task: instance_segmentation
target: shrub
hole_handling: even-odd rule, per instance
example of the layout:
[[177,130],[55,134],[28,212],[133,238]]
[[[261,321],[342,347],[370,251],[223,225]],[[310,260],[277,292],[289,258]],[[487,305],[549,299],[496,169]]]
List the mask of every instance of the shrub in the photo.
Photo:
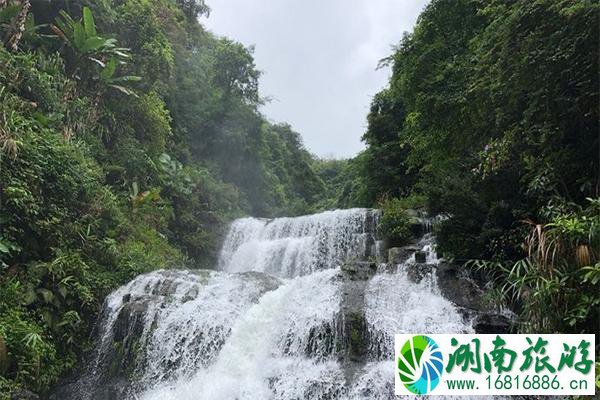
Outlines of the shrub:
[[404,208],[405,202],[397,198],[384,198],[379,202],[378,206],[382,211],[382,216],[379,225],[379,233],[389,240],[391,246],[399,246],[405,244],[411,239],[412,235],[410,225],[410,217]]
[[468,263],[476,268],[485,270],[493,277],[503,292],[505,299],[520,310],[521,331],[541,333],[546,332],[577,333],[584,332],[595,333],[600,322],[598,310],[600,306],[600,201],[590,199],[586,208],[576,207],[568,213],[555,216],[551,222],[546,224],[533,224],[530,234],[525,238],[523,247],[527,249],[527,257],[515,262],[490,262],[478,260]]

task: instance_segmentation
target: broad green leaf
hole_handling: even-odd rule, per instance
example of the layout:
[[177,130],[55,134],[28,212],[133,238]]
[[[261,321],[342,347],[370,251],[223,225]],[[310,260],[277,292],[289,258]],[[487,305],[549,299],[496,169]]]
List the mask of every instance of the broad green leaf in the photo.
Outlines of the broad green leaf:
[[87,7],[83,7],[83,21],[85,30],[87,37],[97,36],[95,24],[91,10]]
[[102,70],[100,74],[100,78],[103,80],[107,80],[111,78],[114,74],[116,70],[117,63],[115,59],[111,58],[107,63],[104,69]]
[[86,38],[84,30],[81,24],[76,22],[73,26],[74,40],[74,44],[77,50],[82,51],[84,51],[83,50],[85,46],[85,42]]
[[87,53],[96,51],[104,47],[105,41],[106,40],[102,38],[97,36],[92,36],[94,37],[89,37],[86,39],[84,44],[82,48],[82,51]]

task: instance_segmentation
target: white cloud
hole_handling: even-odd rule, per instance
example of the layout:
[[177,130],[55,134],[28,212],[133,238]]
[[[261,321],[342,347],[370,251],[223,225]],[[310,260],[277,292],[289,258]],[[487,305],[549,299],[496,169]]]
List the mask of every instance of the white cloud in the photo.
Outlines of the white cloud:
[[288,122],[302,135],[308,149],[319,155],[354,156],[363,146],[360,139],[364,131],[370,98],[387,82],[388,71],[375,71],[378,61],[391,53],[391,46],[399,42],[403,32],[411,29],[426,0],[208,0],[212,10],[210,19],[201,21],[216,34],[228,36],[247,45],[256,44],[255,57],[257,67],[265,72],[261,80],[261,94],[275,99],[261,110],[271,120]]

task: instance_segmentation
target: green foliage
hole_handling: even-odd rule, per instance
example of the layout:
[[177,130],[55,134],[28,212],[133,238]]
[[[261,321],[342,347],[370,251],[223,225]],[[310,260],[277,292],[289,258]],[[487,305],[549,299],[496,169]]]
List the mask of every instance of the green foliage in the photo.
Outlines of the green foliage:
[[[393,69],[389,85],[374,97],[368,119],[368,128],[363,138],[368,148],[352,161],[361,173],[346,180],[351,197],[372,206],[381,195],[403,196],[410,193],[425,193],[430,211],[448,216],[437,229],[438,250],[454,261],[482,258],[480,264],[496,276],[498,284],[521,312],[524,331],[591,332],[598,326],[598,252],[598,213],[597,200],[600,180],[598,161],[599,135],[598,94],[599,6],[597,2],[563,0],[517,1],[433,0],[421,14],[413,32],[402,38],[393,55],[382,61]],[[523,260],[523,246],[529,250]]]
[[320,210],[336,208],[366,207],[373,207],[372,197],[374,194],[368,191],[367,178],[363,175],[366,168],[366,152],[362,151],[355,158],[346,160],[316,160],[313,164],[315,169],[319,176],[325,184],[325,193],[321,195],[321,200],[312,208],[315,210]]
[[[3,365],[3,384],[13,387],[20,385],[42,392],[62,374],[74,366],[86,347],[91,327],[104,296],[115,287],[142,272],[181,263],[183,257],[159,234],[155,207],[137,212],[140,216],[127,218],[126,209],[103,182],[102,169],[89,157],[85,143],[76,139],[66,140],[64,132],[71,131],[73,121],[71,117],[85,101],[76,98],[69,106],[62,105],[57,99],[70,90],[72,83],[61,74],[61,63],[56,59],[34,54],[12,55],[0,49],[0,57],[7,61],[0,77],[2,131],[15,142],[16,150],[3,153],[0,158],[1,205],[0,212],[1,231],[0,250],[0,335],[7,348],[7,360]],[[79,119],[77,131],[94,128],[94,120]]]
[[155,159],[166,150],[167,142],[172,134],[170,113],[161,97],[156,92],[152,91],[142,95],[139,99],[127,102],[120,113],[120,118],[128,118],[135,133],[135,137],[140,144],[145,147],[145,152],[153,159]]
[[[300,135],[292,130],[290,126],[285,124],[274,125],[263,124],[263,145],[267,154],[267,161],[265,165],[265,172],[274,187],[279,187],[279,192],[271,195],[275,202],[270,206],[274,214],[294,215],[303,214],[310,212],[310,206],[320,199],[325,189],[323,182],[314,170],[312,156],[303,146]],[[279,195],[281,199],[278,205],[276,200]]]
[[600,316],[597,311],[600,306],[600,214],[596,198],[584,209],[579,208],[569,214],[557,216],[552,222],[545,225],[536,225],[525,241],[528,251],[527,257],[514,263],[477,261],[469,262],[475,267],[486,271],[495,279],[507,300],[519,308],[522,330],[529,332],[559,332],[564,333],[595,332],[600,320]]
[[374,97],[368,117],[368,128],[363,137],[368,147],[360,156],[360,165],[362,180],[361,184],[364,195],[364,201],[368,204],[373,204],[383,196],[405,196],[409,194],[414,183],[415,174],[409,168],[406,161],[409,147],[400,141],[400,135],[403,129],[405,117],[405,109],[401,99],[393,94],[390,89],[384,89]]
[[160,88],[168,80],[174,70],[175,56],[173,46],[169,39],[169,24],[175,28],[179,25],[175,15],[178,11],[172,6],[170,1],[129,0],[123,2],[113,10],[116,15],[111,28],[118,34],[119,38],[130,51],[132,61],[130,66],[136,75],[144,78],[140,86]]
[[393,68],[389,86],[375,96],[368,119],[369,126],[364,138],[368,147],[363,156],[366,197],[372,203],[383,194],[401,195],[415,191],[427,195],[431,211],[450,216],[441,226],[438,238],[440,250],[457,259],[478,258],[517,259],[519,255],[520,220],[528,219],[548,222],[561,205],[570,202],[583,204],[586,197],[596,196],[598,188],[598,92],[592,89],[598,86],[598,23],[598,4],[593,2],[549,1],[480,2],[471,0],[435,0],[426,7],[412,33],[405,36],[392,56],[383,62]]
[[210,9],[204,0],[176,0],[178,7],[183,11],[187,18],[195,20],[201,15],[207,15],[210,13]]
[[164,190],[164,195],[171,199],[173,207],[173,217],[169,223],[169,228],[177,243],[187,255],[195,260],[199,266],[211,268],[215,265],[219,241],[225,233],[226,222],[232,218],[242,215],[245,203],[238,189],[232,185],[218,181],[207,169],[186,167],[180,162],[167,154],[161,154],[160,159],[160,177]]
[[0,334],[8,350],[6,357],[5,368],[2,374],[3,378],[11,381],[3,383],[10,386],[17,384],[23,384],[36,389],[42,388],[56,378],[60,372],[56,367],[57,352],[33,317],[29,315],[21,303],[23,299],[22,289],[18,281],[12,280],[0,284]]
[[380,200],[378,206],[382,211],[382,215],[380,220],[378,229],[383,236],[389,240],[391,246],[400,246],[406,244],[412,237],[412,232],[410,226],[410,217],[405,208],[405,202],[397,198],[386,197]]
[[351,178],[348,173],[350,161],[343,159],[318,159],[313,162],[313,167],[316,173],[325,184],[325,191],[321,196],[321,200],[314,206],[318,209],[344,208],[342,204],[341,194],[345,186],[351,184]]
[[298,134],[285,124],[273,125],[264,120],[256,108],[263,102],[258,93],[258,80],[260,73],[256,70],[251,50],[227,39],[217,39],[208,33],[203,32],[191,38],[202,51],[182,54],[175,72],[175,82],[167,101],[173,120],[173,133],[180,146],[172,154],[185,163],[191,163],[207,166],[213,171],[216,177],[236,186],[247,200],[253,215],[267,216],[308,212],[312,203],[316,202],[324,190],[324,186],[312,167],[312,156],[304,149]]
[[[424,10],[413,33],[406,36],[386,63],[393,67],[389,86],[373,98],[364,139],[368,147],[352,160],[315,160],[289,125],[268,123],[258,110],[262,103],[252,49],[226,38],[217,38],[198,23],[197,17],[210,11],[202,0],[125,0],[117,2],[75,2],[32,2],[31,12],[12,1],[0,6],[0,27],[9,47],[0,49],[0,392],[24,387],[43,393],[52,383],[76,366],[87,346],[91,326],[104,295],[137,274],[159,268],[214,265],[220,238],[231,218],[250,213],[261,216],[305,213],[333,207],[371,206],[383,198],[382,233],[399,242],[410,239],[410,219],[405,210],[427,204],[431,210],[450,216],[439,226],[439,249],[456,259],[481,258],[500,262],[493,270],[523,313],[528,329],[586,331],[598,321],[591,311],[598,306],[598,199],[587,203],[586,197],[597,198],[598,176],[598,5],[591,1],[515,1],[435,0]],[[531,251],[523,262],[520,238],[527,234],[521,220],[537,221],[527,243]]]
[[126,63],[131,57],[128,49],[117,47],[117,40],[113,38],[105,38],[98,34],[92,13],[88,7],[83,7],[81,21],[76,21],[64,10],[60,10],[60,16],[52,27],[53,31],[68,44],[74,55],[74,59],[69,63],[74,77],[78,76],[90,90],[97,89],[96,85],[91,86],[91,82],[98,81],[112,88],[127,94],[133,94],[132,90],[125,86],[129,82],[138,81],[142,78],[136,76],[126,75],[116,76],[117,65]]

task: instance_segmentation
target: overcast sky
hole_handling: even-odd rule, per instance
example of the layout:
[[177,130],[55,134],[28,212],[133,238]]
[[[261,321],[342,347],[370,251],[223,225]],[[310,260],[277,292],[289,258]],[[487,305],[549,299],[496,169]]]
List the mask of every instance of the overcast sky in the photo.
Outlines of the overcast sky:
[[428,1],[424,0],[206,0],[212,10],[209,18],[201,21],[216,34],[229,37],[248,45],[255,45],[255,61],[258,69],[264,72],[260,82],[262,96],[269,96],[273,100],[262,108],[263,114],[271,121],[288,123],[303,136],[306,147],[316,155],[337,158],[354,156],[364,147],[360,139],[365,129],[368,110],[372,96],[388,82],[389,69],[375,70],[379,60],[391,54],[391,47],[398,43],[404,31],[411,31],[420,12]]

